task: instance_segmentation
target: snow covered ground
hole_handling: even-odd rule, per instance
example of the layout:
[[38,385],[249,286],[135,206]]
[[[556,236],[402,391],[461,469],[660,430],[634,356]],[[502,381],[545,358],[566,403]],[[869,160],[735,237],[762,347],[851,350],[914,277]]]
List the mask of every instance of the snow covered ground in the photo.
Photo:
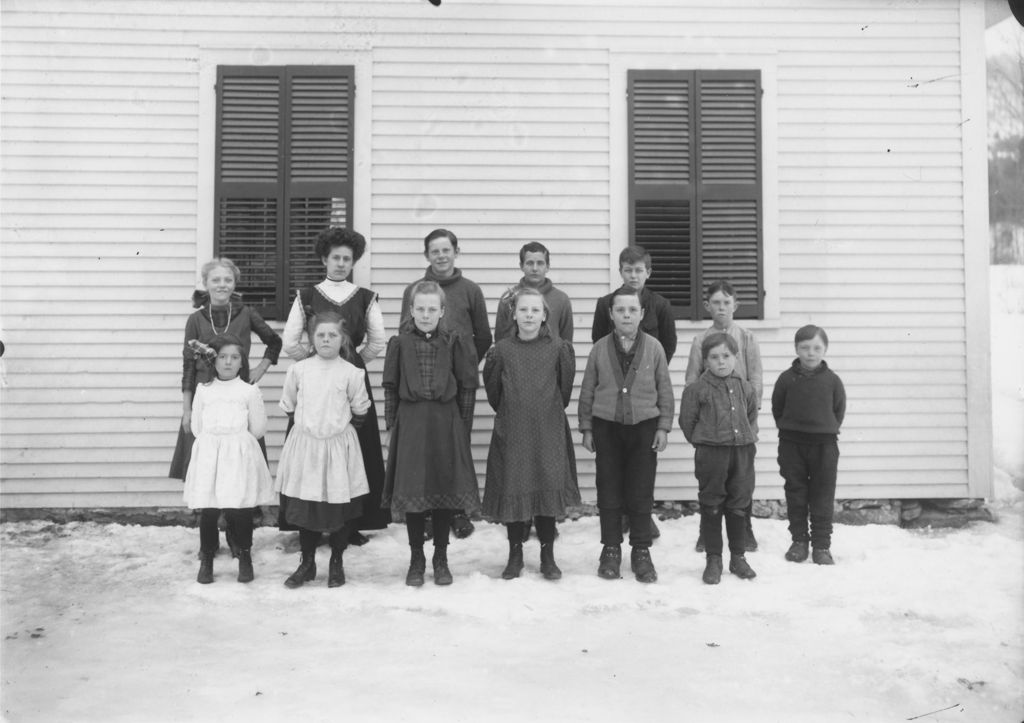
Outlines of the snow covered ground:
[[756,520],[761,550],[748,556],[759,577],[747,583],[727,574],[717,588],[700,583],[703,557],[691,551],[698,530],[695,516],[661,523],[662,536],[652,550],[661,580],[645,587],[628,576],[612,583],[595,577],[599,532],[596,517],[562,524],[555,554],[566,576],[555,584],[539,578],[536,541],[529,543],[525,576],[510,583],[499,578],[507,550],[502,528],[482,524],[475,535],[450,547],[454,586],[407,589],[405,528],[396,525],[346,554],[347,585],[328,590],[324,578],[328,551],[320,549],[321,574],[315,582],[295,591],[281,585],[298,560],[295,535],[260,528],[255,543],[256,582],[236,584],[234,562],[224,553],[215,560],[215,585],[195,584],[197,531],[183,528],[33,522],[0,525],[0,570],[2,715],[10,723],[75,721],[249,721],[280,720],[423,721],[1021,721],[1024,717],[1024,495],[1019,486],[1024,473],[1024,307],[1019,289],[1001,301],[994,295],[995,353],[993,359],[997,521],[954,531],[910,531],[888,526],[836,527],[835,568],[784,562],[788,537],[784,521]]
[[323,575],[298,591],[281,585],[297,561],[292,534],[259,529],[255,549],[257,580],[247,586],[234,582],[235,566],[225,553],[216,558],[214,585],[195,584],[197,532],[179,527],[22,523],[3,525],[3,711],[7,721],[269,721],[297,715],[312,720],[395,721],[822,721],[845,720],[1020,721],[1024,710],[1022,502],[1017,502],[1000,504],[1000,521],[951,532],[911,532],[888,526],[839,527],[834,544],[838,564],[831,568],[783,561],[788,538],[784,521],[756,521],[762,551],[748,555],[759,577],[747,583],[727,574],[717,588],[701,584],[702,556],[691,551],[698,527],[695,517],[665,522],[653,553],[661,579],[653,585],[596,578],[597,518],[564,523],[555,549],[565,577],[555,584],[539,578],[536,541],[529,544],[526,577],[510,582],[499,579],[507,548],[500,528],[483,524],[475,535],[450,547],[454,586],[406,588],[404,527],[394,526],[346,555],[347,585],[328,590]]

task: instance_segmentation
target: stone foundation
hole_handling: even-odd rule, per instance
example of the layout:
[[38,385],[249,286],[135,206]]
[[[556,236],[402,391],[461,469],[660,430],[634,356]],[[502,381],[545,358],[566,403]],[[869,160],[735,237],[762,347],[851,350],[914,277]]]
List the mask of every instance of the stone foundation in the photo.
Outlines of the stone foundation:
[[[836,500],[834,522],[848,525],[889,524],[910,528],[958,528],[977,521],[992,522],[995,518],[982,499],[903,500],[878,499],[874,500]],[[192,527],[197,525],[198,513],[184,508],[37,508],[11,509],[0,509],[0,523],[39,520],[60,524],[79,521],[162,526],[177,525]],[[699,504],[695,501],[660,501],[655,503],[654,512],[660,520],[664,520],[699,514]],[[759,518],[788,519],[785,500],[754,500],[753,515]],[[574,519],[598,514],[595,504],[584,504],[567,510],[567,518]],[[263,507],[261,526],[274,526],[277,519],[277,507]]]

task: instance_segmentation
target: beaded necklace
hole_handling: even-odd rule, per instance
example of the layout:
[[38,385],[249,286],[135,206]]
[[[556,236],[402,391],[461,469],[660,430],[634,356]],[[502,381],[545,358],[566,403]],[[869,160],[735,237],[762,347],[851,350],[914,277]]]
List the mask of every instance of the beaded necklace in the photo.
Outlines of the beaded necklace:
[[223,331],[219,332],[215,326],[212,311],[213,307],[212,302],[208,308],[210,322],[215,336],[223,334],[227,332],[230,323],[232,308],[230,301],[229,300],[226,322]]

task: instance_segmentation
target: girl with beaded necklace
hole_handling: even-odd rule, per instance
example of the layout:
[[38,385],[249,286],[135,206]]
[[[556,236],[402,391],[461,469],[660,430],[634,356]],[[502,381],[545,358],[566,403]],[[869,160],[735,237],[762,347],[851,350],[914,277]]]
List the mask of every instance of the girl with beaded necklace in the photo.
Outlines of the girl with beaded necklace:
[[[216,373],[210,361],[189,342],[196,341],[207,345],[215,336],[230,333],[240,340],[241,366],[238,376],[242,381],[253,384],[258,382],[270,366],[277,363],[283,340],[267,324],[256,311],[241,302],[241,296],[234,291],[241,277],[238,267],[227,257],[218,257],[207,262],[200,268],[204,290],[193,293],[193,304],[196,309],[187,319],[184,332],[182,387],[183,404],[181,422],[168,477],[185,480],[195,438],[191,429],[191,416],[193,400],[198,385],[214,380]],[[250,371],[249,357],[253,332],[265,345],[264,357],[254,369]],[[234,543],[230,523],[228,529],[228,543]],[[261,435],[258,441],[265,454],[265,444]],[[232,544],[232,553],[238,553]]]

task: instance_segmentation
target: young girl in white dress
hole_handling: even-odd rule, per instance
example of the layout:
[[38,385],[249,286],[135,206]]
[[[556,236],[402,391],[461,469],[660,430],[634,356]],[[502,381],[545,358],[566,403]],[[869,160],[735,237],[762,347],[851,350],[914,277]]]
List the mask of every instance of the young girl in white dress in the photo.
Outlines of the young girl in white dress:
[[364,421],[371,404],[366,389],[365,372],[347,360],[353,352],[341,318],[336,312],[328,311],[316,314],[311,329],[315,355],[293,364],[288,370],[280,402],[281,409],[294,416],[294,424],[286,439],[279,462],[275,488],[284,498],[286,522],[300,529],[301,560],[297,570],[284,581],[289,588],[299,587],[316,577],[315,550],[322,533],[328,532],[331,550],[327,587],[338,587],[345,583],[342,556],[350,533],[349,524],[361,515],[363,502],[359,498],[368,494],[369,488],[356,430]]
[[242,343],[235,335],[225,334],[214,337],[208,345],[216,355],[214,362],[216,378],[198,386],[192,403],[190,426],[195,437],[184,487],[184,501],[189,508],[200,509],[200,537],[201,563],[197,581],[204,584],[213,582],[213,557],[219,545],[218,518],[222,509],[234,533],[239,547],[237,581],[247,583],[254,579],[251,552],[253,529],[252,507],[275,503],[270,473],[257,439],[265,436],[266,416],[262,396],[258,387],[238,377],[243,364]]

